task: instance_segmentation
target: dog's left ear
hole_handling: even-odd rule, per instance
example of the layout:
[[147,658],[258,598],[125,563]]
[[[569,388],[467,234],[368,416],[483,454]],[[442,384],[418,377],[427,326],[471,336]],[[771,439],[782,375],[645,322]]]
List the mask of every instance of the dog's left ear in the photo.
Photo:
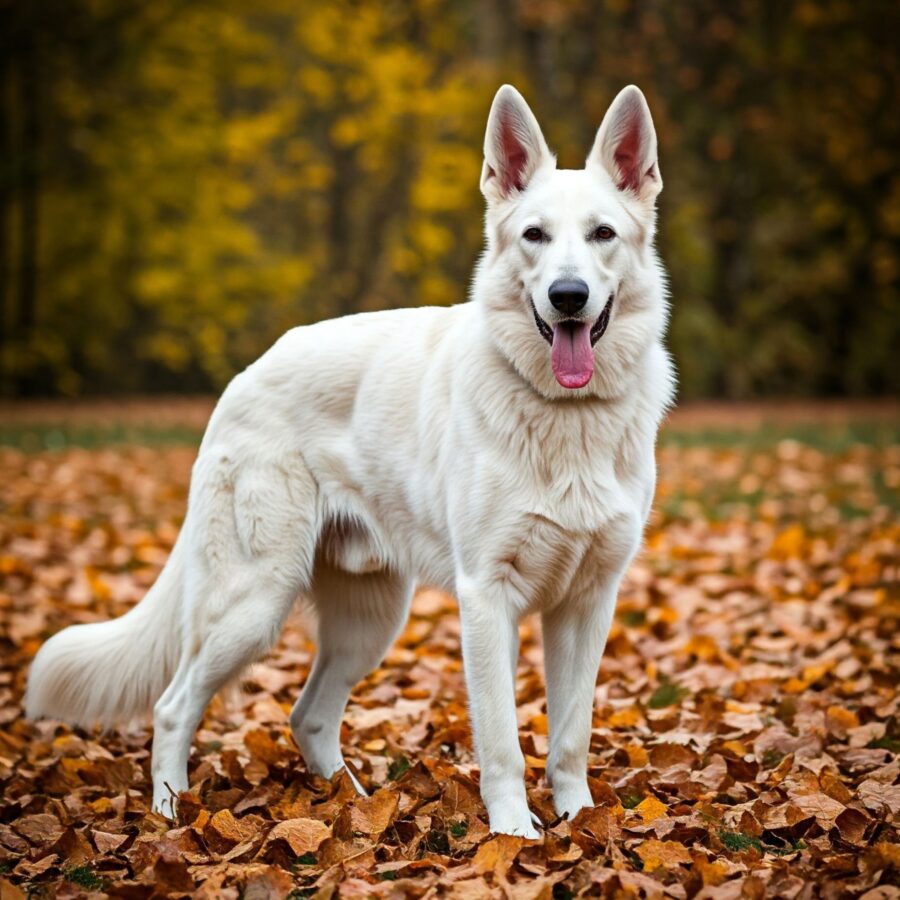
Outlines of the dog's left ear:
[[502,200],[524,190],[535,172],[545,164],[553,164],[554,158],[548,148],[536,118],[520,93],[510,85],[503,85],[496,94],[489,115],[484,144],[484,162],[481,179],[481,190],[487,200]]
[[600,165],[606,170],[620,190],[632,192],[641,201],[652,204],[662,188],[657,153],[657,138],[649,108],[643,93],[633,84],[622,90],[613,101],[600,126],[592,149],[588,157],[588,165]]

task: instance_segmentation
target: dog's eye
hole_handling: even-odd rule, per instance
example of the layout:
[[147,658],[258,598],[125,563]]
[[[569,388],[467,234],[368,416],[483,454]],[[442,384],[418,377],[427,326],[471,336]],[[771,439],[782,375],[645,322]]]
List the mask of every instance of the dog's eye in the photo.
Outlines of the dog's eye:
[[593,240],[608,241],[616,236],[614,230],[610,227],[606,225],[602,225],[595,229],[591,236]]
[[525,240],[536,243],[541,242],[545,239],[545,234],[539,227],[533,226],[525,230],[523,236]]

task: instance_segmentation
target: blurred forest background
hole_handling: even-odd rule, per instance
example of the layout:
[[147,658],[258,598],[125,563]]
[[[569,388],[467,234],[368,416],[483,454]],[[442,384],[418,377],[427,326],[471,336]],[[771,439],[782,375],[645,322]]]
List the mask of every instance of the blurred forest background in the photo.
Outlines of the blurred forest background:
[[285,329],[320,318],[374,308],[461,302],[481,243],[482,201],[478,188],[483,131],[491,97],[501,81],[514,82],[529,99],[562,166],[581,166],[607,105],[620,87],[634,81],[646,91],[659,131],[663,179],[659,243],[671,275],[674,313],[670,341],[680,368],[682,396],[871,395],[900,390],[900,261],[900,53],[900,7],[895,0],[747,0],[671,3],[664,0],[362,0],[322,3],[299,0],[0,0],[0,392],[8,396],[217,390]]

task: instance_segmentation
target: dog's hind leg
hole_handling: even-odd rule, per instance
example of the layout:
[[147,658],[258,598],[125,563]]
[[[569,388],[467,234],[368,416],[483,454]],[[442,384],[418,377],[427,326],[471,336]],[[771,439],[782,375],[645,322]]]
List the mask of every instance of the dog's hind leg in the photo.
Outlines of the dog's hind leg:
[[297,594],[251,568],[228,591],[228,607],[220,619],[207,630],[195,652],[184,660],[154,709],[154,735],[152,765],[154,789],[153,809],[171,817],[174,812],[174,795],[187,788],[187,765],[192,739],[208,703],[221,688],[238,677],[244,668],[265,654],[276,640]]
[[[352,574],[333,567],[317,558],[311,595],[319,617],[318,650],[311,673],[290,718],[293,734],[310,771],[328,778],[344,766],[340,743],[341,720],[353,687],[380,663],[407,618],[412,592],[412,584],[398,575],[384,571],[366,574]],[[354,778],[357,790],[363,790]]]
[[180,662],[174,677],[154,708],[154,734],[152,764],[155,810],[172,817],[177,793],[188,788],[187,765],[193,735],[211,698],[248,665],[265,654],[275,642],[298,593],[310,586],[316,539],[316,485],[305,467],[297,463],[289,471],[282,463],[245,465],[232,472],[225,459],[207,466],[202,458],[194,471],[200,487],[192,493],[188,528],[201,521],[203,530],[190,532],[190,552],[185,581],[185,633]]

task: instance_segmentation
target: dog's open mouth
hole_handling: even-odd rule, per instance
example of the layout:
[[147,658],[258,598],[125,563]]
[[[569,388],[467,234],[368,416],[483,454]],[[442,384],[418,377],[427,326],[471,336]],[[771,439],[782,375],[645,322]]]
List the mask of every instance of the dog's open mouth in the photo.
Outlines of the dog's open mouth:
[[611,295],[606,305],[594,324],[573,320],[565,320],[552,326],[539,315],[533,302],[532,307],[538,330],[551,346],[551,361],[554,374],[559,384],[565,388],[574,389],[584,387],[591,379],[593,372],[593,347],[606,331],[610,318],[613,299]]

